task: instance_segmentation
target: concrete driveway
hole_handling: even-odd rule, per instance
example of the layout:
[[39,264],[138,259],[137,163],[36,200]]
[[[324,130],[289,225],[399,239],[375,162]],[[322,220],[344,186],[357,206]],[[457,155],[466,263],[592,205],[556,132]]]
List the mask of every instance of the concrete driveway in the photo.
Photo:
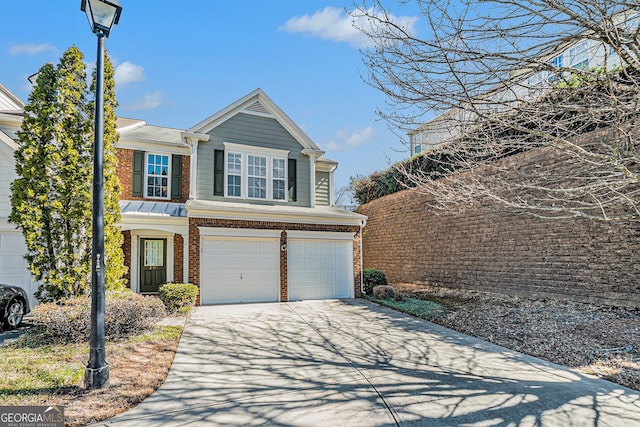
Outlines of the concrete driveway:
[[525,356],[361,300],[331,300],[285,303],[196,307],[187,324],[173,365],[165,384],[154,394],[133,410],[100,424],[115,426],[283,425],[290,426],[374,426],[397,425],[452,426],[640,426],[640,393],[533,358]]

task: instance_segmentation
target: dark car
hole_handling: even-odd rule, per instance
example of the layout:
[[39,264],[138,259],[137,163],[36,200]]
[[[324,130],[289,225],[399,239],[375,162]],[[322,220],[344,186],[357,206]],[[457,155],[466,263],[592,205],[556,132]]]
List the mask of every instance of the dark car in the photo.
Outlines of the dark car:
[[12,329],[18,326],[22,321],[25,314],[29,313],[30,309],[27,294],[21,287],[0,284],[0,313],[2,324],[5,329]]

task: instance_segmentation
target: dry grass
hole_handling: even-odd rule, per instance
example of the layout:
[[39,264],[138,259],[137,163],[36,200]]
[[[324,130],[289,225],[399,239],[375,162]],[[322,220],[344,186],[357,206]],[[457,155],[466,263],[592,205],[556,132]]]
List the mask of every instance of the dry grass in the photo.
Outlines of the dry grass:
[[441,316],[429,320],[460,332],[480,338],[507,348],[596,375],[627,387],[640,391],[640,310],[628,309],[546,299],[526,298],[411,284],[394,284],[397,290],[412,297],[434,301],[446,307],[447,311]]
[[[65,424],[69,426],[81,426],[115,416],[137,405],[161,386],[167,375],[174,358],[182,328],[178,326],[169,326],[157,329],[153,332],[126,340],[107,344],[107,360],[110,366],[110,378],[108,387],[98,390],[85,390],[82,383],[83,375],[88,358],[88,349],[87,345],[69,344],[62,346],[49,346],[48,365],[52,367],[58,364],[65,364],[69,372],[68,378],[63,377],[55,381],[60,385],[53,387],[38,387],[36,383],[31,386],[11,390],[5,386],[0,392],[0,405],[65,405]],[[45,351],[32,345],[22,349],[19,343],[9,351],[35,352],[34,358]],[[41,370],[38,375],[43,376],[43,384],[47,383],[51,374]]]

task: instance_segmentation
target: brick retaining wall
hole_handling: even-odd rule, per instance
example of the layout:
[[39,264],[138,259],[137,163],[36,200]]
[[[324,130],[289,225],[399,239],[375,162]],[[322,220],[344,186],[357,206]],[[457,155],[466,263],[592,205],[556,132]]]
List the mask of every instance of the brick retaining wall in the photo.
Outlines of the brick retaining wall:
[[583,219],[542,219],[528,215],[501,211],[487,207],[465,212],[435,212],[427,206],[431,196],[412,190],[406,190],[373,201],[360,207],[358,212],[369,217],[363,232],[364,268],[378,268],[384,272],[391,283],[426,283],[453,288],[471,289],[517,295],[546,297],[640,308],[640,222],[608,223]]

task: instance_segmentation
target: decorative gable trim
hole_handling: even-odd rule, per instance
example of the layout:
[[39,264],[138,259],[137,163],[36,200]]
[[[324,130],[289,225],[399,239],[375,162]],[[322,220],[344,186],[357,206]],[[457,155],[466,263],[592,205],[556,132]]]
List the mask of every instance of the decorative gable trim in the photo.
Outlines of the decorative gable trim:
[[259,99],[253,103],[247,106],[242,112],[248,114],[256,115],[264,117],[268,117],[272,118],[274,117],[260,101]]
[[207,133],[221,124],[225,122],[239,113],[258,114],[262,115],[266,114],[254,110],[256,109],[263,109],[268,112],[267,116],[277,120],[302,146],[305,149],[311,150],[320,154],[325,154],[266,94],[259,88],[187,130],[187,132],[200,133]]
[[0,110],[9,111],[20,111],[24,109],[25,105],[20,99],[7,89],[4,85],[0,84]]

